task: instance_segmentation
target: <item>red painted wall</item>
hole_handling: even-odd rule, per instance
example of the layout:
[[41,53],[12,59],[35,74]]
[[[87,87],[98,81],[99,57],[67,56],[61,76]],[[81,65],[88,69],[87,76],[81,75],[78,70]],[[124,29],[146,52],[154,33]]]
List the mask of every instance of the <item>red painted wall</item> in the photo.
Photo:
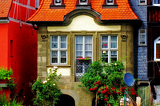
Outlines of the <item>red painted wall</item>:
[[0,24],[0,68],[1,66],[8,67],[8,52],[9,54],[8,47],[8,24]]
[[[37,76],[37,37],[36,30],[33,29],[32,26],[27,25],[23,24],[22,24],[20,28],[20,24],[15,22],[10,21],[9,28],[9,41],[13,40],[12,41],[12,49],[13,51],[12,56],[9,57],[9,59],[10,65],[13,70],[13,73],[16,79],[17,83],[17,92],[21,89],[23,89],[23,94],[25,97],[25,101],[24,101],[26,105],[31,102],[31,96],[29,95],[32,95],[31,88],[29,85],[29,83],[32,83],[35,78],[36,80]],[[10,47],[11,49],[11,44]]]

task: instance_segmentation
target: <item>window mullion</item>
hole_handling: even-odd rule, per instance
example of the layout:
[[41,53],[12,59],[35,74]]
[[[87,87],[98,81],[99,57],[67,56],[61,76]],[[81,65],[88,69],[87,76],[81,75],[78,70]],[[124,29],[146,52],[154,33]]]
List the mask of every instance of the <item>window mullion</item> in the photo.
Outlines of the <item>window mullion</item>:
[[108,62],[110,63],[111,62],[110,57],[111,59],[111,50],[110,52],[111,46],[111,36],[108,36]]
[[83,57],[85,57],[85,36],[83,36],[83,52],[82,50],[83,53]]

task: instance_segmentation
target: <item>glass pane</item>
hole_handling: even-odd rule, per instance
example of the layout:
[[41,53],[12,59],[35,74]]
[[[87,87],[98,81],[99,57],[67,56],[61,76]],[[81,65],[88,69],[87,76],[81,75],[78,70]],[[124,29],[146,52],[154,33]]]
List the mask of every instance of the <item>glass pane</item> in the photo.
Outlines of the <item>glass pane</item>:
[[52,51],[52,63],[57,63],[57,51]]
[[66,42],[66,36],[61,36],[61,42]]
[[52,51],[52,57],[57,57],[57,51]]
[[80,0],[80,2],[84,3],[88,1],[86,0]]
[[102,51],[103,58],[103,62],[104,61],[108,63],[108,51]]
[[108,43],[103,42],[102,44],[102,48],[108,48]]
[[111,51],[111,56],[117,56],[117,51]]
[[111,48],[117,48],[117,42],[112,42],[111,44]]
[[113,3],[113,0],[107,0],[107,3]]
[[91,51],[87,51],[86,53],[85,51],[85,57],[92,58],[92,52]]
[[82,58],[83,56],[82,52],[83,53],[82,51],[77,51],[76,54],[76,58]]
[[104,41],[108,42],[108,36],[102,36],[102,43]]
[[66,48],[66,43],[61,43],[61,48]]
[[85,50],[92,50],[92,44],[86,44],[85,46]]
[[117,61],[117,58],[111,58],[111,60],[112,62]]
[[158,4],[158,0],[154,0],[154,4]]
[[82,50],[83,46],[82,44],[76,44],[76,50]]
[[81,43],[82,45],[83,41],[83,36],[76,36],[76,43]]
[[159,59],[160,59],[160,44],[156,44],[156,58]]
[[58,48],[58,44],[56,43],[52,43],[52,48]]
[[145,35],[140,35],[140,39],[145,39]]
[[58,36],[52,36],[52,42],[58,42]]
[[145,44],[145,40],[143,39],[141,39],[140,42],[140,44]]
[[140,3],[145,3],[145,0],[140,0]]
[[64,57],[66,58],[66,51],[61,51],[61,57],[65,58]]
[[61,0],[56,0],[56,3],[61,3]]
[[88,45],[88,43],[92,44],[92,37],[90,36],[86,36],[85,39],[85,43],[87,43]]
[[111,41],[117,41],[117,36],[111,36]]

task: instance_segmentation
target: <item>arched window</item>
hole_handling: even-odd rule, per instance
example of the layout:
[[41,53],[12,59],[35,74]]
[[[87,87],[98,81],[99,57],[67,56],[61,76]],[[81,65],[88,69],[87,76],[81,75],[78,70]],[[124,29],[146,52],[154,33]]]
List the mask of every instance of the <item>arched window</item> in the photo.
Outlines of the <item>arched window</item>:
[[159,36],[156,40],[155,38],[154,45],[154,61],[160,61],[160,38]]

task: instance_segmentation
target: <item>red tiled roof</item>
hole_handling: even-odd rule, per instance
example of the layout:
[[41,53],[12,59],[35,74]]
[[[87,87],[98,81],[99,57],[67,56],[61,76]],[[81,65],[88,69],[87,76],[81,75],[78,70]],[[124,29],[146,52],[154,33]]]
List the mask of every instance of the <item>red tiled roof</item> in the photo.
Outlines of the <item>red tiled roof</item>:
[[0,0],[0,18],[7,18],[9,13],[9,12],[11,6],[12,0]]
[[[132,10],[131,8],[128,0],[116,0],[118,7],[116,8],[107,8],[103,9],[102,7],[104,0],[91,0],[91,8],[95,10],[97,12],[101,14],[101,20],[139,20],[139,19]],[[78,0],[64,0],[65,8],[66,9],[50,9],[50,5],[52,1],[53,0],[42,0],[39,8],[35,13],[35,14],[30,17],[29,20],[30,21],[64,21],[64,16],[70,12],[74,10],[75,10],[76,6],[76,1]]]

